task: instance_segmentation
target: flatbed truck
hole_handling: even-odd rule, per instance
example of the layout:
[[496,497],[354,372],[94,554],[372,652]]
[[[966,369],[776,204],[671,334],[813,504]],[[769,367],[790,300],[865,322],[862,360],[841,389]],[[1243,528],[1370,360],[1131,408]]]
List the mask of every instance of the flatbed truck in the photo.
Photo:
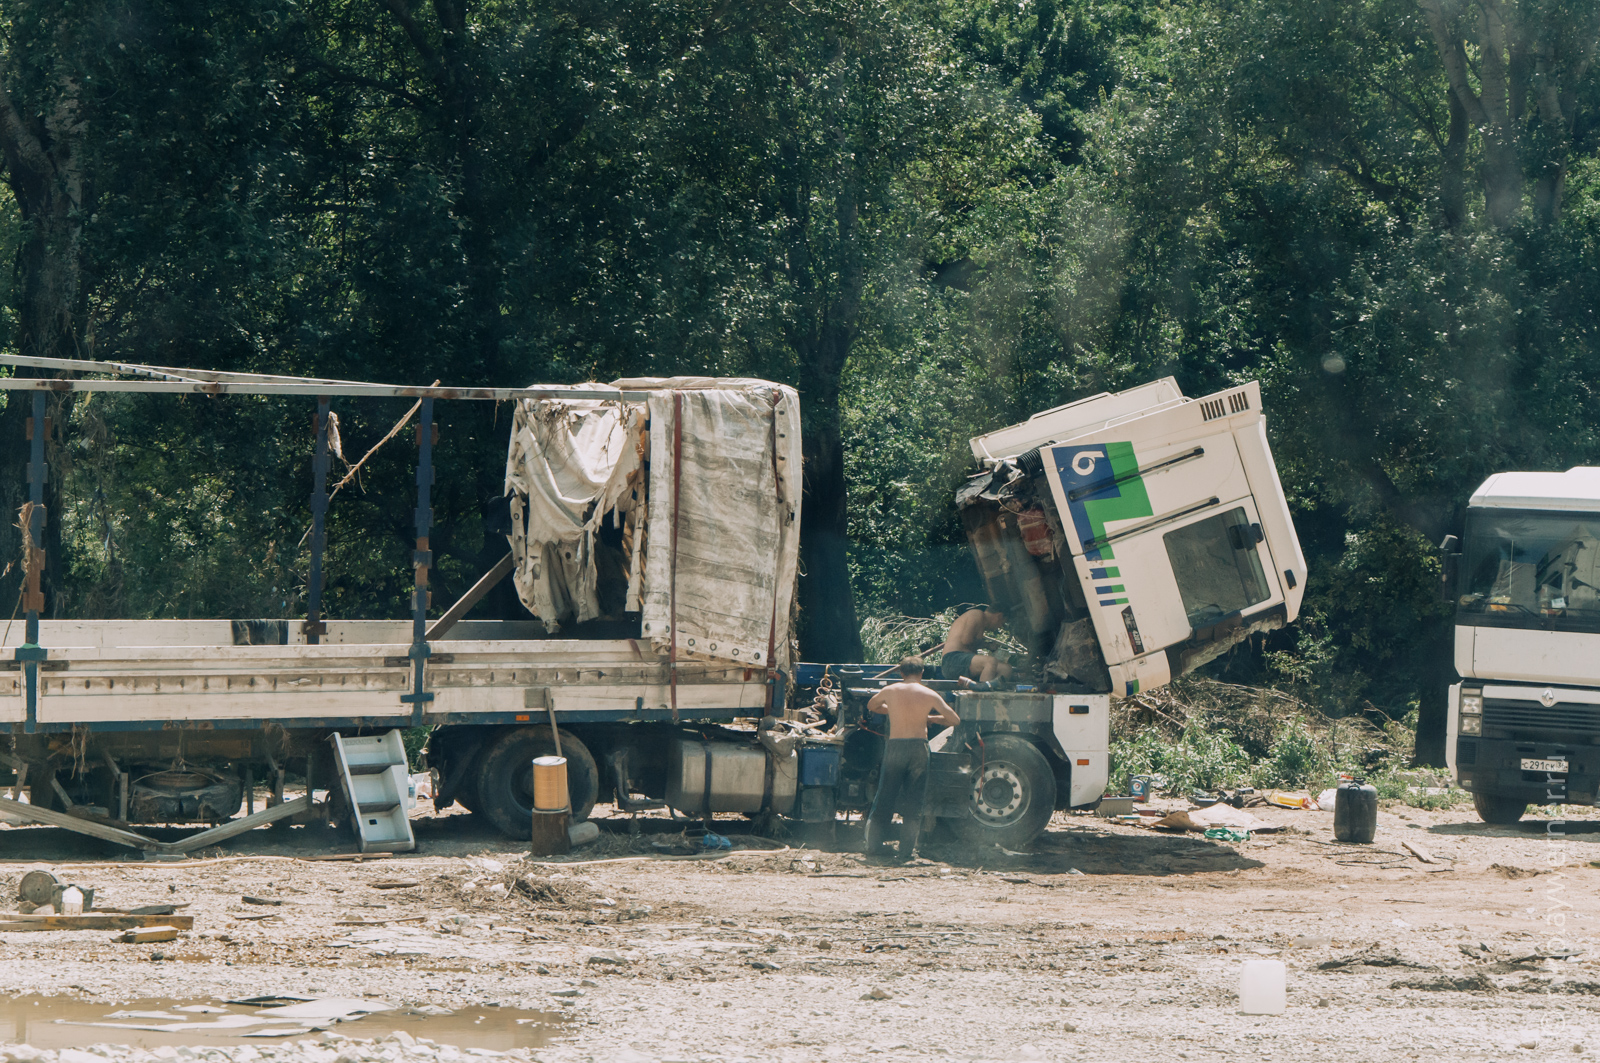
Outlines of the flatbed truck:
[[[139,834],[137,824],[210,824],[196,844],[279,818],[349,820],[364,847],[410,848],[409,828],[368,838],[352,771],[405,771],[400,765],[360,767],[344,745],[425,727],[435,807],[466,806],[512,838],[530,836],[533,758],[562,749],[575,821],[604,801],[627,813],[658,809],[705,822],[724,812],[830,830],[840,814],[870,809],[881,738],[864,704],[891,676],[885,666],[797,663],[791,633],[801,500],[798,395],[762,380],[647,379],[566,388],[474,389],[412,387],[14,356],[3,361],[63,375],[0,379],[41,420],[46,394],[73,391],[299,395],[317,404],[308,612],[302,620],[49,620],[41,617],[43,433],[31,433],[25,620],[6,636],[0,719],[10,738],[0,769],[2,811],[86,832],[156,855],[183,847]],[[991,595],[1027,648],[1014,689],[967,691],[938,680],[963,722],[935,739],[929,809],[953,833],[973,843],[1025,847],[1058,809],[1094,807],[1108,786],[1109,697],[1155,686],[1296,615],[1306,570],[1267,444],[1256,384],[1190,400],[1171,379],[1067,405],[972,441],[977,471],[957,495],[974,557]],[[380,398],[413,398],[427,427],[436,401],[514,402],[506,476],[513,524],[508,558],[443,615],[428,602],[432,432],[417,431],[416,583],[406,620],[332,620],[319,612],[331,405]],[[488,586],[510,575],[530,613],[524,620],[465,619]],[[574,638],[595,617],[631,628],[629,638]],[[403,820],[409,801],[391,796],[381,810]],[[292,776],[305,796],[285,796]]]

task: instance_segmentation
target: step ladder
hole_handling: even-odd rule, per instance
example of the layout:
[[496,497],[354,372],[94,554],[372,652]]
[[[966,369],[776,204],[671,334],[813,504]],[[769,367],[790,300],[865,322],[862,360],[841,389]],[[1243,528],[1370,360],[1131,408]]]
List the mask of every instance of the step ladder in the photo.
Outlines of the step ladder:
[[330,735],[343,792],[348,803],[361,852],[398,852],[415,850],[416,845],[409,819],[411,800],[408,763],[400,729],[380,736],[349,737],[336,734]]

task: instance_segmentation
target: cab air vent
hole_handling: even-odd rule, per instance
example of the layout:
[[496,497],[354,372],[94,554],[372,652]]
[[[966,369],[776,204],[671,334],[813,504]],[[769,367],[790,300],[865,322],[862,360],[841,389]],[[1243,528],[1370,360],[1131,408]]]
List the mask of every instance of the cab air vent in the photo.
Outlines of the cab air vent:
[[1239,413],[1249,409],[1249,402],[1247,392],[1241,390],[1228,396],[1228,403],[1231,413]]
[[1203,420],[1208,421],[1220,418],[1227,414],[1222,399],[1208,399],[1201,402]]

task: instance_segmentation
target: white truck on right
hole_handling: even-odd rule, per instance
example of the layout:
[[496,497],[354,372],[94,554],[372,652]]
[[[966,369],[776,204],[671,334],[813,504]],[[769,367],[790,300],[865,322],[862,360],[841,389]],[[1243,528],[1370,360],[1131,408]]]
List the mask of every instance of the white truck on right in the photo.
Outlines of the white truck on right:
[[1580,467],[1561,472],[1505,472],[1490,477],[1471,495],[1462,538],[1445,537],[1445,579],[1455,601],[1454,658],[1461,681],[1451,686],[1446,761],[1459,786],[1472,793],[1477,814],[1488,824],[1517,822],[1530,805],[1595,804],[1600,767],[1600,467]]

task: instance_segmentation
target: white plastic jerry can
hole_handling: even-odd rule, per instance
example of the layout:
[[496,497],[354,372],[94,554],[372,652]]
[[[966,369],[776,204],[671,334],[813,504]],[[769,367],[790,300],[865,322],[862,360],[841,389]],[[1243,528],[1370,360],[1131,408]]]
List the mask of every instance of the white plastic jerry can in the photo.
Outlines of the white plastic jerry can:
[[1245,1014],[1268,1015],[1283,1014],[1286,1009],[1286,967],[1282,961],[1259,959],[1245,961],[1242,968],[1239,993],[1241,1012]]

